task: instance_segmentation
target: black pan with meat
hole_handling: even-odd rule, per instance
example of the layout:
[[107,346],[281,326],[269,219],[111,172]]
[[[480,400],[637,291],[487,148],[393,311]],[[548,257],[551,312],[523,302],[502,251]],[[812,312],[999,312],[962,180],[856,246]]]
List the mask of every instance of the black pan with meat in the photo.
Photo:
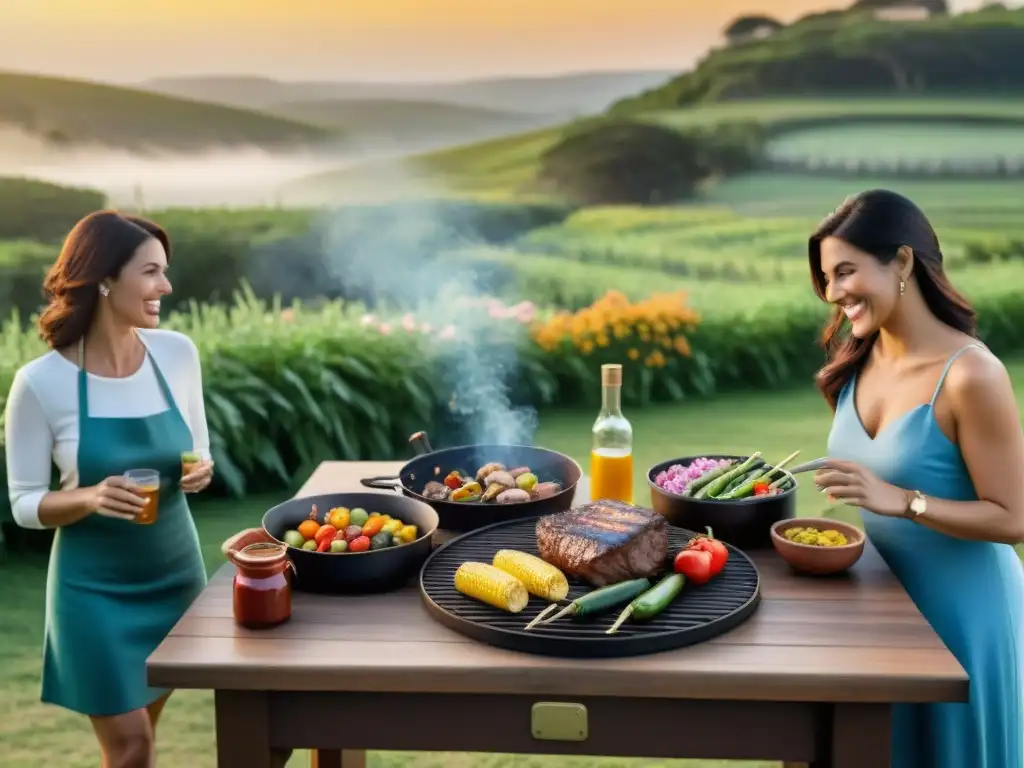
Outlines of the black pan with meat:
[[[404,465],[397,476],[364,478],[361,482],[364,486],[380,489],[400,489],[403,494],[424,501],[434,507],[440,518],[439,529],[451,531],[468,531],[500,521],[544,515],[564,511],[571,507],[583,471],[578,463],[568,456],[545,448],[499,444],[462,446],[433,451],[424,432],[419,432],[410,437],[410,443],[419,455]],[[497,462],[508,471],[526,467],[537,477],[538,486],[555,482],[557,488],[548,485],[542,490],[551,492],[543,497],[509,503],[497,503],[497,499],[488,501],[453,501],[449,498],[438,498],[436,486],[426,484],[443,484],[444,478],[454,471],[475,477],[480,468]]]

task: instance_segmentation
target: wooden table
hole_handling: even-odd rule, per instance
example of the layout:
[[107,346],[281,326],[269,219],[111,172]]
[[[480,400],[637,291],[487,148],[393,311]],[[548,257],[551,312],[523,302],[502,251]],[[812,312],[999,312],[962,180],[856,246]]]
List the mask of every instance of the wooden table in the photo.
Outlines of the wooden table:
[[[751,620],[712,641],[676,651],[624,659],[569,660],[516,653],[474,642],[436,623],[426,614],[415,585],[380,597],[326,597],[295,593],[292,621],[273,630],[251,631],[236,626],[231,617],[231,565],[222,568],[148,661],[149,681],[158,686],[215,690],[219,768],[270,768],[293,748],[313,748],[315,766],[364,766],[364,750],[461,751],[581,755],[778,760],[821,768],[880,768],[888,765],[891,704],[902,702],[967,701],[968,683],[965,672],[924,620],[871,545],[848,577],[820,579],[794,576],[772,551],[753,556],[762,574],[762,602]],[[531,734],[531,708],[536,702],[576,702],[586,707],[588,736],[583,741],[537,740]],[[298,496],[362,489],[360,477],[396,474],[400,463],[322,463]]]

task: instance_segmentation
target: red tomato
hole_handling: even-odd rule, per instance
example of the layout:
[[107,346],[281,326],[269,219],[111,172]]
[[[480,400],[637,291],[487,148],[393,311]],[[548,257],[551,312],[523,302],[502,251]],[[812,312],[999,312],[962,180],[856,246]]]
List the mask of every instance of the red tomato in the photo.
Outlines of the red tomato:
[[713,537],[712,529],[708,526],[706,535],[701,534],[693,538],[688,544],[687,549],[707,552],[711,554],[711,570],[713,576],[721,572],[727,562],[729,554],[726,545]]
[[333,540],[332,538],[323,538],[319,543],[316,549],[317,552],[324,552],[328,551],[330,547]]
[[753,487],[753,491],[755,496],[760,496],[769,494],[770,484],[761,482],[762,483],[755,483]]
[[684,549],[677,554],[674,560],[674,571],[681,574],[689,581],[698,585],[707,583],[712,576],[712,556],[710,552],[694,549]]
[[370,546],[370,538],[361,535],[350,542],[349,547],[349,552],[362,552],[368,550]]

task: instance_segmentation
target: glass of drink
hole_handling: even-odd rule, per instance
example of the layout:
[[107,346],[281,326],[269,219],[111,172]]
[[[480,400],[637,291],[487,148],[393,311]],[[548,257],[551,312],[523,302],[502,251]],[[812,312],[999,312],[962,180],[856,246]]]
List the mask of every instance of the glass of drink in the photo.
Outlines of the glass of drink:
[[146,501],[142,511],[135,517],[135,522],[142,524],[153,524],[157,519],[159,507],[159,494],[160,476],[158,471],[150,469],[133,469],[124,473],[124,478],[138,487]]
[[182,471],[182,477],[186,476],[196,469],[202,458],[199,453],[192,451],[186,451],[181,453]]

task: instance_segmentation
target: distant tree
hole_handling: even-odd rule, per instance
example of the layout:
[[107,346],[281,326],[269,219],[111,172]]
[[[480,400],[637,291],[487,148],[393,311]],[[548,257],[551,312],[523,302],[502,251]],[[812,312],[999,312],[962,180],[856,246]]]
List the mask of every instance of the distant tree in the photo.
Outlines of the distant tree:
[[784,27],[782,23],[771,17],[760,14],[740,16],[729,24],[722,33],[731,42],[739,42],[749,38],[761,30],[773,33]]
[[762,128],[756,124],[737,124],[683,132],[654,124],[624,120],[611,120],[592,124],[569,133],[542,156],[538,179],[542,186],[577,204],[662,204],[692,197],[704,180],[749,170],[760,156],[763,143]]
[[646,123],[615,120],[570,133],[542,156],[539,182],[578,204],[608,204],[621,203],[646,204],[676,200],[690,196],[705,173],[697,141],[672,129]]

